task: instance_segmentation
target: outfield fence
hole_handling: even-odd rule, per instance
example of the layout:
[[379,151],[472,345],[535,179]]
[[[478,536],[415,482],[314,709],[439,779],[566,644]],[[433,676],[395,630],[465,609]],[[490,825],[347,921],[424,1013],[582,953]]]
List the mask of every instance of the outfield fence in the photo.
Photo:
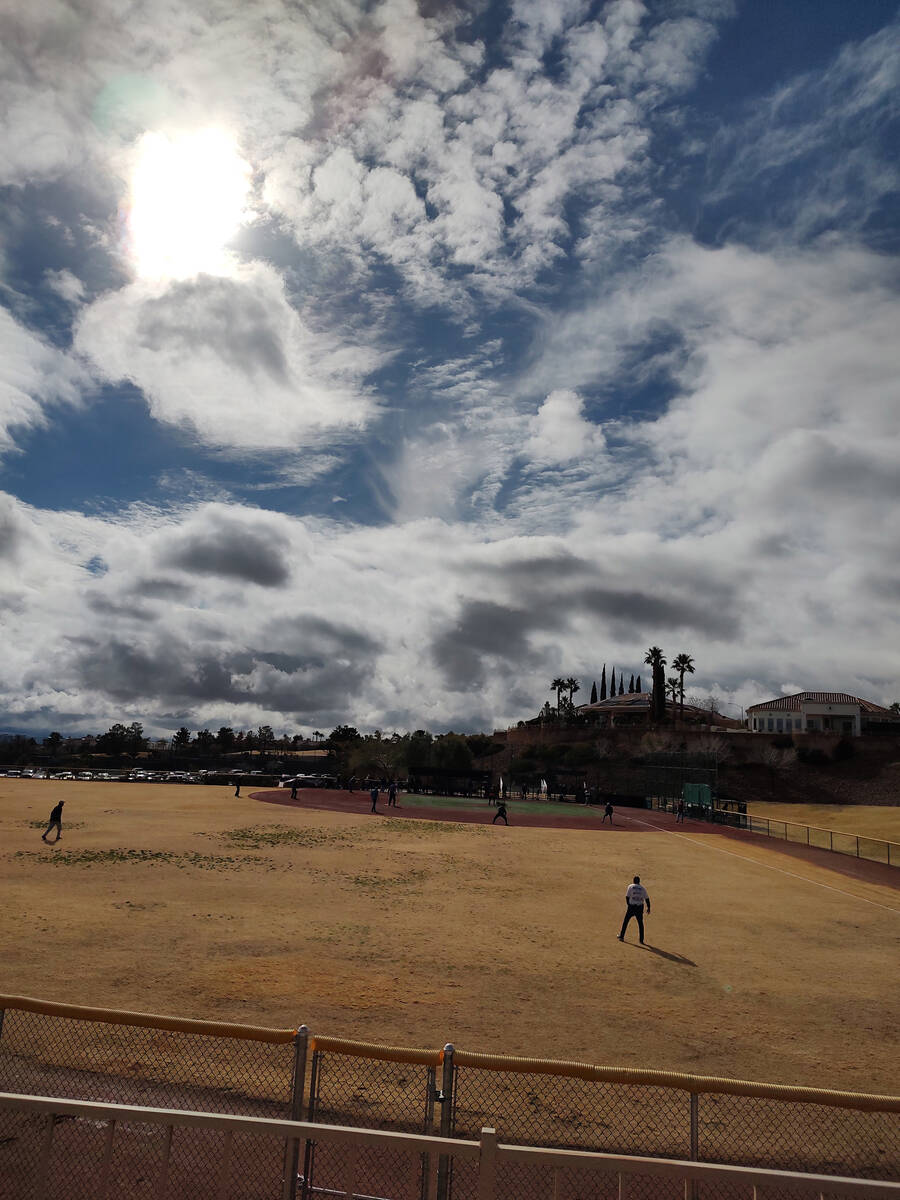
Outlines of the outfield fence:
[[[900,866],[900,844],[889,840],[822,828],[785,820],[772,818],[715,807],[686,806],[687,816],[788,842],[826,850],[892,866]],[[663,811],[676,812],[678,802],[661,796],[654,798],[654,807]]]
[[[510,1144],[900,1182],[900,1098],[749,1082],[660,1071],[479,1054],[446,1046],[441,1050],[401,1048],[311,1035],[308,1029],[276,1030],[54,1004],[22,997],[0,996],[0,1090],[34,1095],[296,1121],[453,1139],[476,1139],[482,1127],[493,1127]],[[269,1138],[250,1142],[242,1152],[243,1174],[250,1182],[268,1180],[280,1172],[293,1183],[290,1199],[345,1192],[346,1157],[327,1137],[307,1136],[278,1145]],[[442,1153],[435,1165],[424,1151],[408,1174],[417,1181],[409,1200],[447,1200],[465,1200],[478,1194],[471,1166]],[[550,1194],[523,1188],[512,1193],[525,1200]],[[651,1191],[633,1196],[673,1194]],[[0,1162],[6,1151],[0,1136]]]

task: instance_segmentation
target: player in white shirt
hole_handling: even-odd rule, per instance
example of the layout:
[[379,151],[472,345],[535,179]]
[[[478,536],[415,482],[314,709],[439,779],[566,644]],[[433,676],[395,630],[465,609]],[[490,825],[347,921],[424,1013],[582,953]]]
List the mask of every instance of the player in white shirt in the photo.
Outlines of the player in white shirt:
[[635,876],[626,891],[627,911],[617,940],[624,941],[627,926],[633,917],[637,920],[639,931],[640,943],[644,945],[644,931],[643,916],[645,903],[648,916],[651,909],[650,898],[646,888],[641,884],[639,876]]

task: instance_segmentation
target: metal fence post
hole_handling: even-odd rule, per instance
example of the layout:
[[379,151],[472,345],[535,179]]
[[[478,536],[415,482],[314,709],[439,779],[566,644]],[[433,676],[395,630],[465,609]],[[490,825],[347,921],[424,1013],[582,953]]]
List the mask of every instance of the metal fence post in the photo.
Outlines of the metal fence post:
[[[309,1031],[307,1026],[301,1024],[296,1033],[294,1039],[294,1062],[292,1084],[290,1116],[291,1120],[298,1121],[303,1120],[305,1085]],[[296,1200],[299,1162],[299,1139],[293,1139],[288,1142],[286,1158],[286,1186],[284,1190],[285,1200]]]
[[495,1128],[485,1126],[481,1129],[477,1196],[479,1200],[494,1200],[495,1192],[497,1137]]
[[[443,1049],[443,1066],[440,1099],[441,1105],[440,1136],[444,1138],[452,1137],[453,1122],[454,1084],[454,1046],[448,1042]],[[450,1158],[446,1155],[440,1155],[438,1165],[437,1200],[449,1200],[450,1190]]]
[[[690,1160],[694,1162],[699,1161],[699,1095],[695,1092],[690,1092]],[[687,1200],[698,1200],[698,1183],[692,1179],[685,1191]]]

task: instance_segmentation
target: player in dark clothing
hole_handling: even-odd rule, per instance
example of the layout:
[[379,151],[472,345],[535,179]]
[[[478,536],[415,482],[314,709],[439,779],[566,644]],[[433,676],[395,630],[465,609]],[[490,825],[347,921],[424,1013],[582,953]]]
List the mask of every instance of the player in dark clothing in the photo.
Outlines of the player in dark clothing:
[[54,827],[57,829],[57,835],[54,841],[60,840],[61,836],[61,824],[64,801],[60,801],[52,810],[49,819],[48,828],[42,836],[42,840],[48,842],[47,836]]
[[397,786],[395,782],[391,781],[388,790],[388,806],[397,807]]
[[502,819],[505,825],[509,825],[506,806],[504,801],[501,800],[498,804],[496,813],[492,821],[493,825],[498,819]]
[[379,795],[379,789],[377,785],[371,788],[370,795],[372,805],[371,810],[372,814],[377,812],[377,803]]
[[613,813],[614,811],[612,803],[608,801],[606,804],[601,822],[604,823],[608,818],[611,825],[613,822]]

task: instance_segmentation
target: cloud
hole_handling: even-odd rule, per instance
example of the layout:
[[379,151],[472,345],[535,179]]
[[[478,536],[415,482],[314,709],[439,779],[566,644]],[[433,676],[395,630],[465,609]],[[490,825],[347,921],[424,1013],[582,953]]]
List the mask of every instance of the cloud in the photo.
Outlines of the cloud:
[[574,391],[560,390],[550,393],[530,423],[530,436],[525,445],[525,452],[533,458],[549,464],[560,464],[587,457],[601,456],[605,453],[606,445],[602,429],[583,418],[583,401]]
[[160,565],[182,568],[190,574],[209,575],[251,583],[264,587],[280,587],[290,579],[289,546],[287,536],[264,519],[235,514],[226,510],[208,509],[201,529],[185,529],[165,546],[159,555]]
[[84,298],[85,290],[83,282],[68,269],[56,270],[47,270],[44,277],[48,287],[66,301],[73,304],[78,302]]
[[81,403],[83,388],[87,386],[90,377],[81,364],[18,322],[10,312],[0,307],[0,453],[14,449],[17,432],[46,425],[48,410],[58,404],[77,405]]
[[[82,467],[77,503],[58,469],[59,504],[41,511],[6,495],[0,508],[4,633],[0,704],[42,723],[73,713],[91,729],[127,717],[164,732],[174,723],[280,727],[502,725],[537,711],[556,673],[592,679],[604,662],[639,673],[648,644],[695,654],[698,686],[749,703],[789,680],[891,700],[899,673],[897,630],[898,286],[890,135],[896,80],[897,23],[774,91],[737,119],[710,47],[735,8],[724,0],[513,1],[497,29],[480,10],[406,0],[303,10],[276,2],[121,13],[112,0],[85,6],[20,8],[3,40],[0,101],[15,118],[0,131],[1,178],[15,191],[17,228],[5,237],[0,332],[0,449],[13,450],[19,430],[45,430],[45,459],[11,458],[10,486],[53,461],[53,407],[86,405],[99,378],[108,397],[140,389],[154,420],[179,430],[178,455],[153,466],[154,482],[124,480],[119,511],[76,511],[91,486]],[[175,134],[212,125],[226,130],[254,170],[256,221],[232,243],[227,273],[162,284],[121,280],[128,272],[128,160],[146,129]]]
[[864,40],[846,45],[825,69],[796,75],[765,97],[754,99],[752,114],[720,130],[712,141],[705,201],[713,213],[728,211],[728,206],[747,192],[764,187],[768,201],[764,208],[742,206],[736,219],[732,216],[729,233],[756,242],[790,234],[802,242],[836,228],[879,242],[883,227],[877,214],[894,203],[900,177],[890,145],[896,134],[895,99],[900,82],[900,21],[895,20]]
[[89,357],[110,381],[130,380],[145,393],[155,419],[190,428],[209,445],[272,448],[358,430],[374,417],[378,406],[363,382],[382,357],[376,350],[360,345],[344,345],[336,336],[314,334],[288,301],[282,280],[272,268],[256,263],[239,269],[234,278],[202,277],[163,288],[136,282],[97,300],[81,313],[74,342],[79,352]]

